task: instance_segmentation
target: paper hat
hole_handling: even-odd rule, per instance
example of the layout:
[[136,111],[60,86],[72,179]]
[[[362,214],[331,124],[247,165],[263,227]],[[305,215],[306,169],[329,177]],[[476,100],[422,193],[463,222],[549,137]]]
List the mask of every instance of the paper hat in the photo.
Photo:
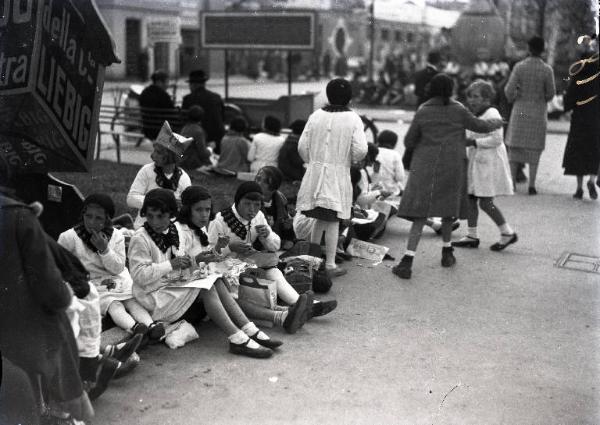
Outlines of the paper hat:
[[186,147],[189,142],[193,141],[193,138],[187,138],[176,133],[172,131],[168,121],[164,121],[161,129],[155,141],[154,142],[172,151],[179,157],[183,156]]

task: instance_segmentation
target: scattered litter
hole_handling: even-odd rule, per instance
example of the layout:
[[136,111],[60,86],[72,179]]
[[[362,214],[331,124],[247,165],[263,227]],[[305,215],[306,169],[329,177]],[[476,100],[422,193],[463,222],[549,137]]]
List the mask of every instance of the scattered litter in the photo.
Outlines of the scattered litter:
[[276,383],[278,381],[278,377],[277,376],[273,376],[269,378],[269,381],[272,383]]

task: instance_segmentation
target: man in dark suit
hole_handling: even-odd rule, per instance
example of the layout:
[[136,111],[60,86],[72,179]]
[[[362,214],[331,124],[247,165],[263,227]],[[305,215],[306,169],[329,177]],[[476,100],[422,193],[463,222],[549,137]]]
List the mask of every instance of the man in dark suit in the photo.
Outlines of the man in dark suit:
[[145,88],[140,95],[139,100],[142,116],[143,135],[150,140],[155,140],[162,126],[162,123],[165,119],[170,121],[176,116],[173,101],[167,92],[168,76],[164,71],[158,70],[151,75],[152,84]]
[[420,71],[416,72],[414,77],[415,83],[415,94],[417,97],[417,107],[428,100],[427,85],[434,76],[440,72],[441,57],[439,52],[435,51],[431,51],[428,55],[426,67]]
[[182,110],[189,110],[191,106],[198,105],[202,107],[204,111],[204,115],[202,121],[202,126],[206,133],[206,139],[208,143],[215,142],[215,152],[220,154],[220,143],[225,131],[223,120],[224,120],[224,104],[221,96],[216,93],[206,89],[205,84],[208,79],[203,70],[195,70],[190,73],[188,81],[191,93],[183,97]]

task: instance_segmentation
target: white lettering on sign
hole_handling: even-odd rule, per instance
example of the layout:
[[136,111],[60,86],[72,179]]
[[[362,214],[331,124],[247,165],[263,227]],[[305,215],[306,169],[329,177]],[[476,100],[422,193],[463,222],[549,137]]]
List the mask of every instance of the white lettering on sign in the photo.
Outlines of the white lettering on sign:
[[5,57],[4,52],[0,52],[0,87],[15,83],[17,84],[25,82],[26,78],[29,59],[26,55],[20,55],[16,57],[12,56]]
[[2,9],[0,13],[0,28],[5,27],[10,22],[17,24],[23,24],[31,21],[32,15],[32,0],[4,0],[0,1],[0,5],[2,5]]

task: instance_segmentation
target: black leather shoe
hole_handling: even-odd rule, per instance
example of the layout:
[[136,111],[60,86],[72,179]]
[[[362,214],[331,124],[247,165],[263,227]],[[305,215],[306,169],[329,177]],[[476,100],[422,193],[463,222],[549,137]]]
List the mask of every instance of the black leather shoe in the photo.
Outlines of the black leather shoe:
[[518,237],[516,233],[511,234],[513,235],[501,235],[504,236],[511,236],[511,237],[506,243],[498,242],[490,246],[490,250],[495,251],[501,251],[507,247],[509,245],[514,243],[518,241]]
[[312,303],[312,305],[309,310],[309,320],[312,318],[326,315],[332,311],[336,308],[338,304],[336,300],[331,300],[327,301],[320,301]]
[[538,193],[535,187],[529,187],[528,192],[529,195],[537,195]]
[[111,345],[107,346],[104,350],[103,355],[114,358],[122,362],[126,361],[138,348],[142,342],[143,336],[142,334],[134,334],[125,344],[122,348],[117,348],[116,345]]
[[459,240],[451,243],[452,247],[473,248],[478,248],[480,242],[479,238],[474,238],[469,236],[465,236]]
[[583,197],[583,190],[578,188],[573,196],[574,199],[582,199]]
[[594,183],[592,181],[588,181],[587,184],[588,189],[590,198],[594,200],[595,200],[598,198],[598,194],[595,187]]
[[140,362],[140,358],[137,353],[133,353],[130,357],[123,362],[121,362],[113,378],[114,379],[118,379],[123,377],[128,374],[136,368]]
[[88,396],[91,401],[96,399],[107,389],[109,381],[113,378],[118,368],[121,363],[117,360],[109,357],[103,357],[100,363],[99,370],[96,377],[96,381],[92,387],[88,392]]
[[251,339],[249,338],[245,343],[239,344],[235,344],[230,341],[229,348],[229,352],[234,354],[248,356],[246,357],[261,358],[267,358],[272,356],[273,352],[272,350],[263,346],[259,344],[259,348],[251,348],[247,345]]
[[296,333],[298,329],[300,329],[306,321],[308,317],[308,307],[307,303],[308,297],[306,293],[300,295],[296,303],[291,306],[288,311],[288,314],[283,324],[284,329],[289,333],[292,334]]
[[451,267],[456,264],[456,259],[453,254],[453,248],[451,247],[443,247],[442,250],[442,254],[441,265],[444,267]]
[[392,272],[396,275],[403,279],[410,279],[412,274],[411,270],[414,257],[405,255],[397,265],[392,268]]
[[282,341],[270,338],[265,340],[266,339],[259,339],[258,336],[258,332],[251,336],[250,337],[251,339],[258,343],[258,344],[270,349],[274,349],[280,347],[283,343]]

